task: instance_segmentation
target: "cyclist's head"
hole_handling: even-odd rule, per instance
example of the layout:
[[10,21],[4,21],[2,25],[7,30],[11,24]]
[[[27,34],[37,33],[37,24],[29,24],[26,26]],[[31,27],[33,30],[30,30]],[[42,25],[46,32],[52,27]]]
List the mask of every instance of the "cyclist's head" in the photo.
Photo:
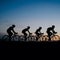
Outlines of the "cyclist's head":
[[12,25],[12,27],[15,27],[15,25]]
[[39,29],[42,29],[42,27],[39,27]]
[[30,26],[27,26],[27,29],[30,29]]
[[52,28],[55,28],[55,25],[52,25]]

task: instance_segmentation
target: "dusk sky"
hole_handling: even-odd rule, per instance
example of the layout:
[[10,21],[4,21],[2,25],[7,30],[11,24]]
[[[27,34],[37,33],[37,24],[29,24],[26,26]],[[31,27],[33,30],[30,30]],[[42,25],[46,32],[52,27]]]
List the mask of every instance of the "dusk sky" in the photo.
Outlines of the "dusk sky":
[[0,33],[6,33],[6,29],[13,24],[17,25],[16,26],[15,31],[17,31],[20,35],[22,30],[22,29],[27,28],[25,27],[29,25],[31,27],[30,30],[31,32],[35,32],[35,30],[41,26],[42,28],[42,32],[46,33],[47,28],[53,25],[57,26],[56,27],[55,29],[58,33],[59,35],[60,33],[60,0],[0,0]]

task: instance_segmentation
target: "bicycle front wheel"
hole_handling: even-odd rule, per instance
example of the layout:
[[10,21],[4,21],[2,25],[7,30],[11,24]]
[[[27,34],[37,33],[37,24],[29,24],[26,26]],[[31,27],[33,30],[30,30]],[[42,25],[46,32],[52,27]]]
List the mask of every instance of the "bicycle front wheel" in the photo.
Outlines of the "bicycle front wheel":
[[59,41],[60,40],[60,36],[56,35],[54,36],[52,36],[51,39],[53,41]]
[[19,36],[17,35],[13,35],[15,36],[12,36],[11,40],[14,41],[19,41]]

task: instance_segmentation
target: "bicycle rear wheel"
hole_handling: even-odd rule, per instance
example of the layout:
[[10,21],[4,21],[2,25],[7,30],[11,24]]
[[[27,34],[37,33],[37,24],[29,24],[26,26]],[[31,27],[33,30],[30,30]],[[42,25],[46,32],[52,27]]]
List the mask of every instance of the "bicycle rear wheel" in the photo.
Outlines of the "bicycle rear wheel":
[[19,37],[19,41],[25,41],[25,39],[23,35],[20,35]]
[[40,37],[38,41],[48,41],[48,36],[47,35],[44,35],[40,36]]
[[9,36],[8,35],[4,35],[2,38],[2,41],[9,41]]

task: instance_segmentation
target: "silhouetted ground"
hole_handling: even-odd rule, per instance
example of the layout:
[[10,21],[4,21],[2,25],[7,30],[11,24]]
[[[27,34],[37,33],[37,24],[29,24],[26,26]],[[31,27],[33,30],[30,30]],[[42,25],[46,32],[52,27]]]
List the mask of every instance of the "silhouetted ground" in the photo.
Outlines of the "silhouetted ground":
[[6,41],[0,41],[0,48],[60,48],[60,41],[56,41],[52,42],[47,41],[43,42],[45,41],[40,42],[36,42],[32,41],[28,42],[23,42],[17,41],[19,42],[15,41],[8,42]]

